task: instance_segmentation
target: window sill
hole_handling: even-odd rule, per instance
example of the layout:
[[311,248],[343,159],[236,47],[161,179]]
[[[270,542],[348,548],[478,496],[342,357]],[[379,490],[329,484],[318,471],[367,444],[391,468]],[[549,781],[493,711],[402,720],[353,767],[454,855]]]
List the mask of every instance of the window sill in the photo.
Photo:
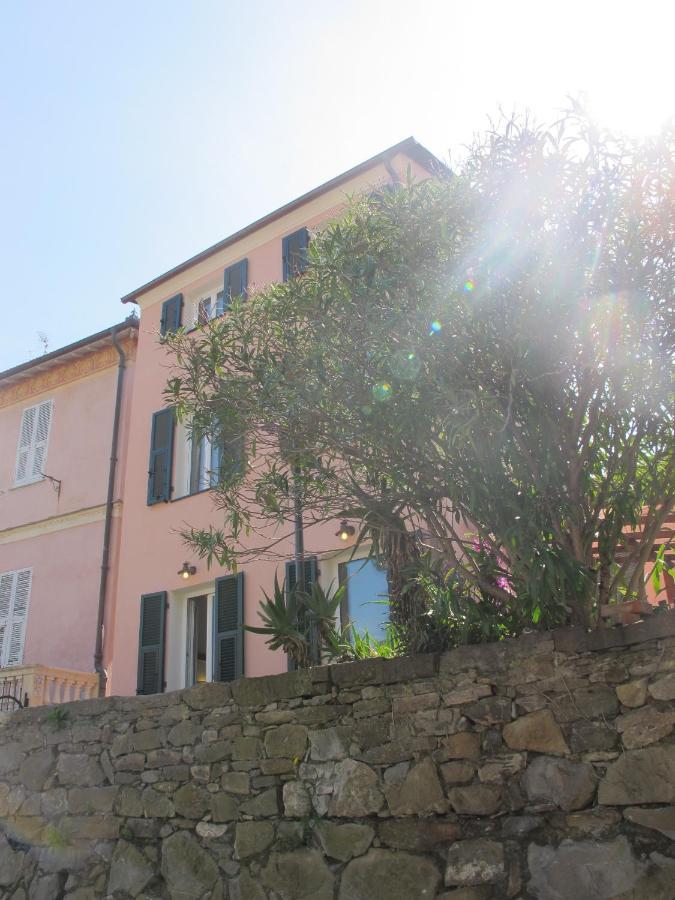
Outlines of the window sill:
[[20,482],[15,482],[10,486],[10,490],[17,490],[27,486],[40,483],[46,480],[44,476],[39,476],[34,478],[25,480]]
[[208,487],[201,490],[171,498],[170,502],[173,503],[180,502],[180,501],[205,494],[213,490],[213,487]]

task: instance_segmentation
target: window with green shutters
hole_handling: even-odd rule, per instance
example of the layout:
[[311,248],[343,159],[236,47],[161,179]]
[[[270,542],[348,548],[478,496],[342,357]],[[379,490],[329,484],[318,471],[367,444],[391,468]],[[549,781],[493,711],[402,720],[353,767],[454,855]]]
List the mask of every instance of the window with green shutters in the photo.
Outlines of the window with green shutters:
[[164,668],[165,624],[167,597],[166,592],[151,593],[141,596],[140,613],[139,650],[137,688],[137,694],[151,694],[164,692]]
[[222,314],[222,312],[230,306],[232,299],[241,296],[247,298],[248,276],[248,260],[244,259],[239,262],[228,267],[224,271],[223,307],[218,314]]
[[302,273],[307,268],[307,250],[309,243],[309,234],[307,228],[302,228],[282,239],[282,258],[283,280],[284,282]]
[[225,682],[244,677],[244,638],[243,634],[244,612],[243,608],[244,596],[244,573],[216,578],[214,605],[214,667],[213,680]]
[[171,495],[173,444],[175,421],[173,409],[169,408],[154,413],[152,417],[148,481],[147,504],[151,505],[160,502],[169,502]]
[[160,326],[160,334],[162,335],[176,331],[180,328],[182,321],[183,295],[179,293],[163,302],[161,311]]

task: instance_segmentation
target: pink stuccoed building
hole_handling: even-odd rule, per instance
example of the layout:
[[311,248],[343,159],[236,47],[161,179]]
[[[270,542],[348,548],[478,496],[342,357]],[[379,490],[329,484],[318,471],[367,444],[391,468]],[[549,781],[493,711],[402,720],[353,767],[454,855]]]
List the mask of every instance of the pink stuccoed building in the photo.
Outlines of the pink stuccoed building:
[[105,686],[104,670],[112,658],[113,618],[131,393],[138,332],[137,319],[131,318],[118,325],[0,373],[0,698],[0,711],[14,708],[17,703],[37,705],[97,695]]
[[[235,575],[215,564],[210,569],[185,547],[177,531],[186,524],[200,528],[219,521],[209,490],[209,476],[222,449],[202,443],[192,447],[186,431],[164,406],[162,394],[170,372],[170,358],[157,340],[163,331],[194,327],[213,316],[227,315],[228,297],[286,278],[293,261],[301,256],[312,230],[339,214],[349,196],[405,180],[408,168],[417,180],[432,176],[442,164],[410,138],[315,189],[128,294],[122,301],[139,305],[141,318],[130,420],[117,584],[112,663],[109,670],[109,688],[114,694],[150,693],[181,688],[197,682],[285,672],[287,665],[285,654],[268,650],[264,637],[241,631],[241,624],[258,624],[258,605],[264,591],[271,592],[275,576],[294,578],[293,533],[281,534],[277,560],[257,560]],[[336,536],[338,521],[306,532],[306,574],[325,585],[349,575],[346,616],[373,631],[385,614],[382,605],[360,605],[364,598],[387,594],[387,576],[371,562],[350,559],[352,543]]]

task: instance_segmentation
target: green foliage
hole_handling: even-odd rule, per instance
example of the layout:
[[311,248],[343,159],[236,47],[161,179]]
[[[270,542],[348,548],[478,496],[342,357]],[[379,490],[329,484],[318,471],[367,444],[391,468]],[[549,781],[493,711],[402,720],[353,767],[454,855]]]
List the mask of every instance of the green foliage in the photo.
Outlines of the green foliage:
[[46,716],[46,721],[56,730],[62,730],[66,725],[69,719],[69,714],[68,710],[62,707],[55,706],[50,708]]
[[345,661],[374,658],[392,658],[402,655],[405,651],[399,627],[388,622],[385,626],[385,639],[379,640],[371,636],[367,630],[360,632],[352,623],[342,630],[335,630],[326,637],[325,646],[326,655],[333,661]]
[[44,837],[46,845],[49,849],[58,850],[66,848],[69,842],[61,830],[55,826],[50,824],[45,828]]
[[268,637],[267,644],[274,650],[281,649],[300,667],[310,666],[312,659],[311,648],[313,631],[315,631],[319,649],[323,649],[332,641],[335,621],[345,590],[343,585],[334,590],[332,585],[326,590],[317,583],[310,584],[308,591],[287,590],[285,582],[280,585],[276,576],[272,598],[265,593],[259,607],[259,616],[263,626],[243,626],[245,630]]
[[[176,373],[167,387],[167,400],[205,433],[215,425],[249,430],[253,465],[222,483],[216,494],[224,526],[186,532],[185,537],[201,555],[234,566],[242,554],[239,539],[255,527],[292,522],[298,491],[310,523],[346,517],[361,524],[358,538],[372,542],[388,563],[393,595],[392,620],[407,630],[406,646],[419,644],[416,631],[427,600],[418,582],[406,592],[403,572],[431,550],[458,579],[438,617],[452,633],[468,640],[517,627],[508,617],[539,627],[565,619],[588,624],[595,605],[637,590],[653,544],[675,498],[671,375],[673,255],[673,127],[639,144],[598,130],[578,107],[548,129],[521,119],[502,121],[477,142],[454,177],[406,184],[351,203],[343,216],[312,237],[307,270],[299,278],[266,288],[196,333],[168,335],[165,341],[175,352]],[[284,642],[301,647],[287,620]],[[266,611],[280,625],[282,612],[273,605]]]

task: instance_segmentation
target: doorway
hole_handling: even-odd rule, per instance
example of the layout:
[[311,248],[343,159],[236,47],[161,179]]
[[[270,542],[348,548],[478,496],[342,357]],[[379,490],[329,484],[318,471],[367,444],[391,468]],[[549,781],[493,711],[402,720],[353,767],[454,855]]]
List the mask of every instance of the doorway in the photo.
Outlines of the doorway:
[[186,686],[191,686],[198,683],[203,683],[207,681],[207,595],[188,598],[187,670],[186,675]]

